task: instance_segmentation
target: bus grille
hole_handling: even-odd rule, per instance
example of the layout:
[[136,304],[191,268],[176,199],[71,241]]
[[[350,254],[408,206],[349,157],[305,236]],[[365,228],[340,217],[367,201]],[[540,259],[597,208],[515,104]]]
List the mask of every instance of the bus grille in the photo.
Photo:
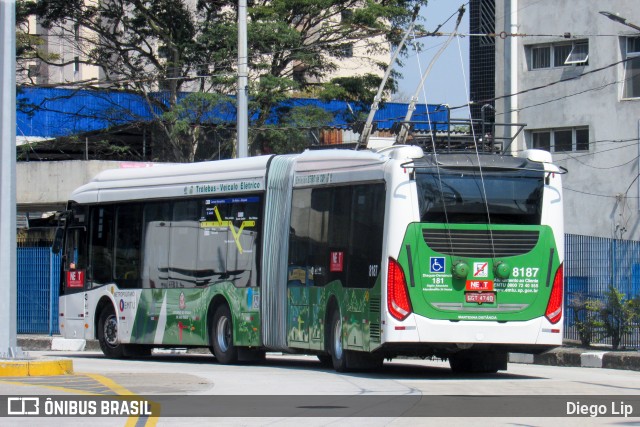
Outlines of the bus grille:
[[426,244],[433,250],[443,254],[465,257],[505,257],[521,255],[530,252],[537,244],[539,237],[539,231],[505,230],[495,230],[490,232],[486,230],[428,229],[423,229],[423,237]]
[[370,325],[370,341],[380,342],[380,318],[381,300],[379,296],[372,296],[369,301]]
[[380,323],[371,323],[370,326],[370,340],[376,342],[380,342]]

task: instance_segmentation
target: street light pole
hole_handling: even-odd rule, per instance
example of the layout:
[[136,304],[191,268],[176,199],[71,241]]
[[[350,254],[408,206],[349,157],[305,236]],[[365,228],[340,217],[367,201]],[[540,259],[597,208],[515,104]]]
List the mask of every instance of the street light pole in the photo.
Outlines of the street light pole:
[[248,80],[248,66],[247,43],[247,0],[238,0],[238,76],[237,99],[237,158],[248,157],[248,96],[247,92]]
[[605,11],[600,11],[599,13],[616,22],[624,25],[634,29],[638,31],[640,31],[640,26],[634,24],[627,21],[626,18],[622,17],[617,14],[611,12]]

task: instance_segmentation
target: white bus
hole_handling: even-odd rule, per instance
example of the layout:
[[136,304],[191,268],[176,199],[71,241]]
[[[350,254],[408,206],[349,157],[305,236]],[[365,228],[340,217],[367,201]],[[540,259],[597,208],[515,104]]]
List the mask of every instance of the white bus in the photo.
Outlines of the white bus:
[[383,360],[402,355],[447,358],[455,371],[488,372],[506,369],[508,351],[541,352],[562,344],[563,309],[563,239],[561,170],[552,164],[549,153],[531,149],[516,156],[469,152],[430,154],[415,146],[400,146],[378,152],[335,150],[307,151],[300,154],[105,171],[72,193],[64,219],[64,234],[60,305],[60,328],[64,337],[98,339],[106,357],[148,356],[154,347],[209,347],[221,364],[264,357],[265,351],[313,354],[339,371],[380,366]]

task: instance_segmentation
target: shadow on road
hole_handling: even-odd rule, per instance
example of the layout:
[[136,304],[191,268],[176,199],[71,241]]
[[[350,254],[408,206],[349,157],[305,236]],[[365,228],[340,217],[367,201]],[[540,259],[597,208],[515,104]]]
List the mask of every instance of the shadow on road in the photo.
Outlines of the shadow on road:
[[[425,365],[423,361],[415,359],[396,359],[390,362],[386,361],[381,368],[374,370],[343,373],[337,373],[331,368],[327,367],[314,357],[310,356],[284,355],[267,355],[266,360],[260,362],[239,364],[235,366],[251,366],[252,369],[273,368],[288,370],[310,370],[352,377],[403,380],[411,379],[418,380],[466,380],[470,379],[481,380],[522,380],[543,379],[543,377],[528,375],[515,374],[504,371],[493,374],[471,374],[453,373],[447,364],[434,362],[434,365]],[[140,362],[171,364],[202,365],[220,365],[212,354],[188,354],[156,354],[150,357],[130,359],[122,359],[115,362],[125,363],[129,360]],[[105,360],[103,354],[89,353],[64,354],[71,358]],[[49,357],[58,357],[49,353]]]

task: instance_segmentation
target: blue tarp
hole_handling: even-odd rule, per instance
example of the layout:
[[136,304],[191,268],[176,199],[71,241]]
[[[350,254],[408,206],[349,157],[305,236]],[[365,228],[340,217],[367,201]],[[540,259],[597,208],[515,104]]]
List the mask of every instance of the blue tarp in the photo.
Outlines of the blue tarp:
[[[17,96],[18,103],[17,118],[17,136],[49,138],[67,136],[102,130],[131,123],[151,121],[160,111],[156,108],[152,109],[144,98],[138,94],[116,91],[104,91],[40,88],[19,88]],[[350,128],[355,121],[354,114],[368,113],[369,107],[363,107],[357,103],[348,103],[344,101],[322,101],[317,99],[293,98],[276,105],[271,114],[267,124],[277,124],[280,110],[303,106],[316,106],[333,113],[334,119],[329,126],[339,128]],[[404,120],[408,104],[387,102],[383,104],[374,117],[379,129],[390,129],[393,123]],[[236,109],[233,102],[219,104],[205,121],[210,123],[235,125],[236,120]],[[429,118],[426,113],[428,107],[424,104],[418,104],[412,118],[417,121],[446,122],[447,114],[441,105],[428,105]],[[417,130],[428,130],[428,124],[424,123],[416,126]],[[165,93],[152,94],[158,100],[165,98]],[[253,122],[259,115],[255,111],[250,118]],[[445,129],[445,125],[439,125],[438,129]],[[183,93],[179,97],[183,99],[187,94]]]

